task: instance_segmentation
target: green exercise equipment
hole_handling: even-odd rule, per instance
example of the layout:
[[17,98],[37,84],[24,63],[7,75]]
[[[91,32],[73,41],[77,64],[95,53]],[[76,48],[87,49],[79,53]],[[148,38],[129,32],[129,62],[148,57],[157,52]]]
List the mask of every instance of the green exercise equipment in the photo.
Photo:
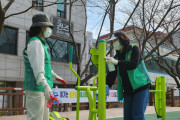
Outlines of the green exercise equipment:
[[[80,91],[86,91],[89,102],[89,116],[88,120],[96,120],[96,116],[98,113],[98,119],[101,120],[106,120],[106,62],[104,58],[106,55],[106,41],[104,40],[99,40],[98,43],[98,50],[94,47],[93,47],[90,49],[91,59],[92,62],[98,70],[98,74],[94,77],[93,82],[93,86],[80,86],[80,78],[78,74],[73,70],[72,65],[73,50],[73,46],[71,45],[69,49],[69,67],[70,69],[78,79],[78,82],[76,87],[75,88],[77,91],[77,99],[76,116],[76,120],[79,120],[79,113],[80,95]],[[161,120],[166,120],[166,98],[165,81],[165,77],[161,76],[158,76],[156,80],[156,90],[150,90],[150,92],[154,92],[155,98],[155,107],[157,115],[163,119]],[[96,109],[96,94],[97,88],[98,90],[98,109]],[[98,83],[98,88],[95,85],[95,79],[98,77],[99,82]],[[93,91],[93,95],[92,96],[91,91]]]
[[162,118],[162,120],[166,120],[166,96],[165,81],[165,77],[163,76],[158,76],[156,80],[156,90],[151,90],[149,91],[154,93],[154,100],[156,113],[158,118]]
[[[106,41],[104,40],[99,40],[98,43],[98,50],[94,47],[90,48],[91,60],[93,63],[98,69],[98,75],[96,75],[93,81],[93,86],[80,86],[80,78],[78,74],[73,70],[72,65],[73,50],[73,46],[71,45],[69,49],[69,67],[70,69],[75,75],[78,79],[78,83],[76,87],[75,88],[77,91],[77,99],[76,116],[76,120],[79,120],[79,113],[80,95],[80,91],[86,91],[89,102],[89,116],[88,120],[96,120],[96,116],[98,113],[98,119],[101,120],[105,120],[106,118],[106,62],[104,58],[106,55]],[[100,82],[98,82],[98,93],[99,91],[98,98],[98,106],[99,110],[97,109],[96,108],[96,94],[97,88],[95,85],[95,79],[97,78],[97,76]],[[93,91],[93,95],[92,96],[91,91]]]
[[59,113],[60,112],[54,111],[53,111],[49,113],[49,120],[70,120],[67,118],[61,117]]

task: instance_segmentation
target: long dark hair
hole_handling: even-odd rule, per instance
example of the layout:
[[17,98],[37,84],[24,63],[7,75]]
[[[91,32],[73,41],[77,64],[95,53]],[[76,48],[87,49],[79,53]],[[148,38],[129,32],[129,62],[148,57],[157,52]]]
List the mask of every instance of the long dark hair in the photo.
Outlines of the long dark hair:
[[42,30],[41,31],[41,26],[36,26],[38,27],[31,27],[29,31],[29,33],[28,33],[30,38],[34,36],[39,35]]
[[116,33],[115,31],[114,36],[118,38],[120,42],[123,46],[126,46],[130,45],[130,40],[124,32],[120,31],[117,32]]

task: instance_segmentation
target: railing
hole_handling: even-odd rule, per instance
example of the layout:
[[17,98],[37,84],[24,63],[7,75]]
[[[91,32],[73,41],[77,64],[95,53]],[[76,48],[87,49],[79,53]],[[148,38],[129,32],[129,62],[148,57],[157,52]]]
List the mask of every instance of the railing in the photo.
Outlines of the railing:
[[2,100],[2,102],[0,104],[1,104],[0,109],[1,114],[5,114],[9,115],[16,114],[16,115],[23,114],[24,112],[25,109],[26,111],[25,104],[25,93],[23,93],[23,89],[19,88],[4,88],[0,87],[0,91],[7,91],[5,92],[0,92],[0,97]]
[[[167,106],[176,107],[180,107],[180,96],[176,96],[175,98],[174,93],[174,89],[172,89],[166,92],[166,104]],[[150,93],[149,104],[151,106],[155,105],[154,104],[154,93]]]
[[[22,88],[8,88],[0,87],[0,116],[3,115],[17,115],[26,114],[26,99],[24,91]],[[67,112],[69,108],[74,111],[77,106],[74,102],[73,104],[67,103],[63,103],[61,104],[57,104],[53,105],[50,111],[56,111]],[[123,103],[115,102],[106,102],[107,108],[122,107],[123,105]],[[88,110],[89,108],[89,103],[80,103],[80,110]]]

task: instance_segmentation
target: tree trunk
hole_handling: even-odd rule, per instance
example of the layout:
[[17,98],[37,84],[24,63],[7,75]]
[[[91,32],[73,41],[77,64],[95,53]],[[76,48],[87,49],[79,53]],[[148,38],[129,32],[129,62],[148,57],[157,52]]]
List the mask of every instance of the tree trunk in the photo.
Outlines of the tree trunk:
[[2,6],[0,6],[0,37],[4,26],[5,17],[5,13],[3,9],[2,10]]
[[[5,21],[4,17],[2,17],[4,18],[0,17],[0,36],[1,36],[4,25],[4,21]],[[1,16],[1,15],[0,14],[0,16]]]

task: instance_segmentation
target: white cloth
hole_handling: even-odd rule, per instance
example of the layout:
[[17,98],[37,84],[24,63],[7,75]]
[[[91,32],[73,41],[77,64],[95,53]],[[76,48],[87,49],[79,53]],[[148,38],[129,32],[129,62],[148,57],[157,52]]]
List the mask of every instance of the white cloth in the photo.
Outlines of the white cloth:
[[52,77],[54,78],[58,78],[58,75],[55,73],[54,72],[52,69]]
[[[47,79],[44,77],[45,72],[44,69],[44,58],[45,56],[43,47],[41,42],[39,42],[41,41],[36,39],[32,41],[28,44],[27,49],[27,53],[31,66],[33,70],[34,75],[37,81],[37,85],[41,85],[43,81],[47,81],[45,80]],[[47,82],[46,83],[44,82],[43,87],[47,85]]]
[[49,120],[49,108],[47,108],[47,100],[45,100],[44,93],[45,92],[30,91],[26,90],[25,92],[26,96],[26,100],[27,116],[27,120]]
[[46,100],[50,100],[51,98],[49,97],[53,94],[51,88],[50,89],[49,85],[48,85],[44,87],[45,91],[44,90],[45,96],[45,98]]
[[52,76],[53,78],[57,78],[64,79],[62,78],[58,75],[55,73],[54,72],[52,69]]
[[[28,44],[27,49],[27,53],[31,66],[33,70],[33,72],[37,81],[37,85],[43,84],[42,85],[44,88],[47,84],[48,85],[46,81],[46,78],[44,76],[45,73],[44,68],[44,50],[42,45],[40,41],[36,39],[32,41]],[[53,78],[57,78],[58,77],[56,73],[55,74],[53,70],[52,69],[52,74]]]

